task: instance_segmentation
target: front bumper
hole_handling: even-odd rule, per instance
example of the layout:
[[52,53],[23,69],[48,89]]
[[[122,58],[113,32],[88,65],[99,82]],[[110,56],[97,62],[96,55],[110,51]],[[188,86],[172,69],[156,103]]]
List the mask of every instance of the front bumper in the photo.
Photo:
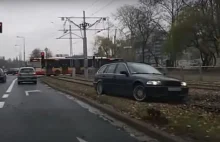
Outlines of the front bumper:
[[[188,96],[189,88],[187,87],[175,87],[159,86],[146,86],[145,89],[145,91],[148,96],[157,97],[169,96],[172,97],[183,97]],[[181,90],[174,90],[170,91],[169,88],[174,88],[174,89],[176,88]]]

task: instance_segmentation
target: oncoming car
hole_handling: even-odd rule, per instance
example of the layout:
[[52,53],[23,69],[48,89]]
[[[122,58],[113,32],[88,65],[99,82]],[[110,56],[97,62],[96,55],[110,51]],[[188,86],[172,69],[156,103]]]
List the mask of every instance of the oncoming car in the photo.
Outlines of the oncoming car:
[[20,69],[18,73],[17,80],[17,81],[19,85],[24,82],[34,82],[32,83],[37,84],[37,76],[34,68],[32,67],[23,67],[21,68]]
[[96,91],[98,95],[104,94],[113,94],[123,96],[132,96],[138,101],[144,101],[148,97],[174,97],[184,101],[188,94],[188,88],[186,83],[176,79],[168,77],[164,75],[152,66],[145,64],[141,63],[127,62],[117,62],[119,63],[114,63],[103,65],[98,71],[95,76],[94,81],[94,86]]

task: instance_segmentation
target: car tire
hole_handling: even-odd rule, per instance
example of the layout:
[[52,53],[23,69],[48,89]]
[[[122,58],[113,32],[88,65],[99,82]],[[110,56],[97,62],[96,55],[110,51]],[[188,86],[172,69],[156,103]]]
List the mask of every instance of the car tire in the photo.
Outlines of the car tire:
[[3,83],[6,83],[6,77],[3,81]]
[[102,95],[103,93],[103,86],[101,81],[97,83],[96,88],[96,92],[98,95]]
[[134,86],[133,91],[133,96],[135,100],[141,102],[145,100],[147,96],[146,95],[145,89],[143,85],[142,84],[138,84]]
[[19,85],[22,83],[19,81],[16,83]]
[[37,81],[35,81],[34,84],[37,84]]

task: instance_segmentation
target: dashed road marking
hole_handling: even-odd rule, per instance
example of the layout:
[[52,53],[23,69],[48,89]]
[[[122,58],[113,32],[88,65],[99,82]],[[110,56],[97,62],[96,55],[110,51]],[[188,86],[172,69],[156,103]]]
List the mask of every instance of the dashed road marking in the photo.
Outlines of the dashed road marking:
[[8,98],[9,94],[5,94],[1,97],[4,98]]
[[0,102],[0,108],[3,108],[5,103],[6,102]]
[[17,78],[13,80],[6,92],[9,93],[12,91],[14,85],[16,80],[17,80]]

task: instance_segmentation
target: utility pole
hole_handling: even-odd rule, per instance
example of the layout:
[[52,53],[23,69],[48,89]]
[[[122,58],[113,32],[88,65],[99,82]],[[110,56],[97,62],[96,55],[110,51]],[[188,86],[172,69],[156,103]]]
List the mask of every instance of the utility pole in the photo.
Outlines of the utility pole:
[[74,69],[73,68],[74,68],[73,65],[73,49],[72,44],[73,46],[72,39],[72,31],[71,24],[69,24],[69,29],[70,43],[70,58],[71,56],[70,62],[70,66],[72,69],[72,73],[71,76],[74,77],[75,75]]
[[82,23],[84,33],[83,42],[83,46],[84,60],[84,74],[85,78],[88,78],[88,66],[87,51],[87,44],[86,29],[87,25],[85,15],[85,11],[83,11],[83,25]]
[[[64,35],[56,39],[70,39],[70,52],[72,52],[71,49],[72,43],[72,39],[83,39],[83,46],[84,62],[84,74],[85,78],[88,78],[88,62],[87,45],[87,38],[86,34],[87,30],[91,30],[100,31],[106,30],[105,28],[103,29],[89,29],[102,21],[106,21],[107,17],[86,17],[85,15],[85,11],[83,11],[83,17],[59,17],[64,21],[65,19],[64,25],[66,24],[66,20],[67,21],[71,24],[78,28],[79,29],[71,29],[71,27],[70,26],[69,31],[70,37],[68,38],[63,38],[66,34],[67,36],[66,32],[69,30],[58,30],[60,31],[64,31]],[[77,24],[73,21],[70,19],[83,19],[83,23],[79,24]],[[94,22],[95,23],[89,24],[91,23],[86,23],[86,19],[99,19]],[[73,31],[80,31],[83,30],[83,36],[80,36],[72,32]],[[73,35],[77,36],[77,38],[72,38],[72,34]],[[108,34],[109,36],[109,31]]]

